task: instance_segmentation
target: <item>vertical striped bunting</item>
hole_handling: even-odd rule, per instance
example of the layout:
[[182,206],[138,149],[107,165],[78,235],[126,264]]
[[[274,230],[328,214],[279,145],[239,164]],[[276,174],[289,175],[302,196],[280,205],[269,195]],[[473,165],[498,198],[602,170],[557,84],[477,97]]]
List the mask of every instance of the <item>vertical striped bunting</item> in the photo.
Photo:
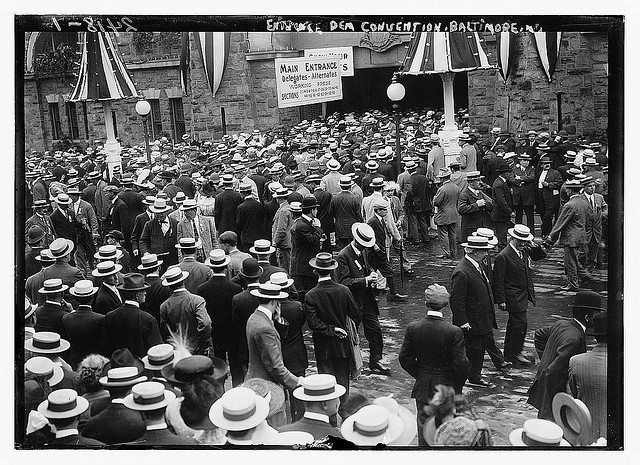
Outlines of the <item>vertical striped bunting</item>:
[[140,97],[123,61],[109,34],[101,32],[93,33],[87,32],[82,34],[82,43],[81,62],[77,81],[69,100],[73,102],[92,100],[109,100]]
[[228,59],[231,32],[202,32],[195,34],[196,40],[201,53],[208,82],[213,95],[215,95],[220,85]]
[[407,54],[402,64],[399,74],[408,74],[412,75],[467,71],[482,68],[491,68],[485,50],[477,33],[468,33],[420,32],[414,34],[409,42]]
[[497,62],[498,70],[504,82],[506,83],[510,73],[513,63],[513,58],[515,41],[514,41],[511,33],[505,32],[497,34],[497,55],[498,53]]
[[536,48],[544,71],[547,77],[550,83],[555,70],[560,49],[561,32],[536,32],[533,33],[536,45]]
[[190,60],[189,36],[189,32],[183,32],[181,38],[181,52],[179,70],[182,91],[184,95],[188,95],[188,76]]

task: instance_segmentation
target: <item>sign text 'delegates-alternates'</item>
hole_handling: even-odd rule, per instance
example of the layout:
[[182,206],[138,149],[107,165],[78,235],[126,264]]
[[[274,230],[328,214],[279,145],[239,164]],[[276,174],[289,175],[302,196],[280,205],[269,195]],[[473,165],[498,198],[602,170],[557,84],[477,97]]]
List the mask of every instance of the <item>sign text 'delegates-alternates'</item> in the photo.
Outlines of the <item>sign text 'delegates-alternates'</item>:
[[337,100],[342,100],[341,68],[340,59],[334,56],[327,57],[304,57],[275,60],[275,69],[279,108],[285,108]]
[[341,65],[342,77],[350,77],[354,76],[353,47],[336,47],[328,48],[308,49],[304,50],[304,57],[335,56],[340,58]]

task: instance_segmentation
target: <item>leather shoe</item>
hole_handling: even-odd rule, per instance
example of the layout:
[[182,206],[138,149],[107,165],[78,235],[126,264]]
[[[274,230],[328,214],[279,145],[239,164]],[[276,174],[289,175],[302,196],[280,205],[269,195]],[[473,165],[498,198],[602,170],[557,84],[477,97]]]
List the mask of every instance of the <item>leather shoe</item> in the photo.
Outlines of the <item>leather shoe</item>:
[[400,294],[396,293],[392,294],[387,295],[387,301],[390,302],[404,302],[406,301],[407,295]]
[[445,259],[450,258],[450,255],[444,254],[440,254],[442,255],[437,255],[436,258],[441,259]]
[[500,366],[496,366],[497,369],[500,370],[511,367],[513,364],[511,361],[505,360]]
[[370,364],[370,371],[373,373],[381,374],[386,375],[390,375],[391,371],[388,367],[383,366],[382,364],[378,362],[379,363]]
[[531,362],[532,361],[523,354],[524,353],[519,353],[514,357],[516,361],[517,362],[522,364],[529,365]]
[[468,380],[466,384],[470,386],[488,388],[494,387],[494,385],[481,379],[471,380],[472,379]]
[[561,287],[560,290],[565,291],[573,292],[577,292],[579,289],[579,288],[568,285]]
[[413,275],[415,273],[413,269],[405,269],[403,270],[404,274],[411,275]]

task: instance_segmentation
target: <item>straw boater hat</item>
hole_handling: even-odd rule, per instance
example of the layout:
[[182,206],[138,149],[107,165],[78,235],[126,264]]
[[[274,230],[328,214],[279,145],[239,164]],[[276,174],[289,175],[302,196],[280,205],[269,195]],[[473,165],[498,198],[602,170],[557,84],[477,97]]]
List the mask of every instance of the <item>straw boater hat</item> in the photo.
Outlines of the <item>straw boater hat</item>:
[[563,431],[563,436],[569,444],[577,446],[585,446],[590,445],[591,441],[592,425],[592,420],[590,412],[588,408],[583,401],[574,398],[570,395],[566,393],[560,392],[555,395],[552,402],[552,409],[554,421]]
[[122,270],[122,265],[115,263],[110,260],[100,262],[96,265],[96,269],[93,270],[91,274],[95,277],[104,277],[116,274]]
[[401,437],[404,431],[404,424],[398,415],[390,413],[385,407],[378,405],[368,405],[363,407],[354,414],[344,420],[341,427],[341,432],[344,439],[348,440],[360,446],[374,446],[380,443],[385,444],[389,444],[395,441]]
[[165,365],[172,364],[175,357],[173,345],[169,344],[159,344],[149,348],[146,355],[142,359],[145,368],[154,371],[160,371]]
[[282,300],[288,298],[288,292],[283,292],[281,287],[269,282],[265,283],[261,283],[259,287],[251,290],[250,294],[256,297],[267,299],[276,300]]
[[[277,272],[270,275],[269,280],[272,284],[275,284],[279,286],[284,289],[290,287],[294,283],[294,279],[288,277],[287,272]],[[244,266],[244,261],[243,264]]]
[[195,238],[189,237],[184,237],[179,240],[179,243],[175,245],[175,248],[180,249],[195,249],[196,247],[196,242]]
[[155,254],[151,254],[147,253],[141,257],[141,264],[137,268],[142,271],[158,268],[163,262],[162,260],[158,260],[158,256]]
[[350,188],[353,184],[353,180],[350,176],[346,175],[344,176],[342,176],[339,181],[339,186],[342,188]]
[[398,416],[404,422],[404,430],[401,436],[397,439],[388,444],[391,445],[410,445],[418,432],[415,417],[409,409],[401,405],[389,395],[384,397],[377,398],[372,401],[372,405],[379,405],[385,407],[390,413]]
[[450,177],[452,173],[450,169],[446,168],[441,168],[439,171],[439,172],[436,177],[441,178],[443,178]]
[[514,238],[524,241],[529,241],[533,240],[534,236],[530,233],[530,229],[526,226],[521,224],[517,224],[512,228],[508,229],[508,234]]
[[114,245],[102,245],[94,255],[94,259],[95,258],[101,261],[112,261],[114,262],[119,259],[123,257],[124,253],[120,250]]
[[338,398],[345,394],[347,388],[337,383],[335,376],[330,374],[313,374],[304,378],[303,385],[296,388],[293,392],[293,396],[299,400],[309,402],[320,402]]
[[294,213],[302,213],[302,204],[303,203],[294,201],[289,203],[290,211]]
[[68,205],[72,204],[72,201],[70,197],[65,193],[61,193],[57,195],[55,199],[54,199],[57,204],[62,205]]
[[139,373],[137,367],[133,366],[128,366],[126,367],[119,367],[108,369],[107,375],[100,378],[99,383],[105,387],[123,387],[132,386],[143,381],[146,381],[147,377]]
[[480,171],[468,171],[466,177],[467,181],[474,181],[479,180],[483,178],[483,176],[481,176]]
[[52,278],[44,281],[43,283],[43,287],[38,290],[38,293],[43,294],[47,294],[62,293],[69,289],[69,285],[63,284],[62,279],[58,278]]
[[269,416],[273,415],[281,410],[284,404],[285,398],[284,390],[282,386],[274,383],[271,381],[260,378],[250,378],[252,379],[247,379],[243,382],[242,386],[252,390],[267,401],[269,405]]
[[260,255],[273,254],[271,253],[275,252],[275,247],[272,247],[271,242],[265,239],[259,239],[254,241],[254,246],[249,249],[249,252],[253,254]]
[[93,286],[93,282],[89,280],[78,280],[74,285],[69,291],[70,294],[77,297],[89,297],[95,294],[98,290],[98,288]]
[[64,339],[61,338],[59,334],[52,332],[35,332],[32,338],[25,341],[25,349],[32,353],[49,354],[62,353],[69,349],[70,343]]
[[563,431],[561,427],[554,423],[548,420],[538,419],[530,419],[525,421],[522,428],[518,428],[512,431],[509,435],[509,440],[511,445],[518,446],[550,447],[567,446],[571,445],[567,441],[563,439]]
[[375,244],[375,233],[372,227],[366,223],[361,223],[357,222],[352,225],[351,231],[354,238],[359,244],[366,248],[371,247]]
[[180,211],[183,211],[197,208],[197,203],[195,199],[191,199],[187,198],[182,204],[179,208]]
[[167,364],[161,370],[162,376],[168,381],[177,386],[182,386],[198,378],[206,376],[213,377],[214,380],[224,382],[229,373],[229,368],[226,362],[220,358],[201,355],[192,355],[179,360],[174,364]]
[[373,188],[383,187],[384,185],[384,178],[380,177],[373,178],[369,185]]
[[272,194],[273,198],[284,198],[288,197],[291,193],[291,190],[285,187],[282,187],[278,189]]
[[28,297],[25,296],[25,317],[24,315],[25,320],[32,316],[38,306],[37,304],[32,304]]
[[256,427],[268,417],[269,413],[269,403],[263,398],[250,389],[245,387],[237,387],[229,390],[210,407],[209,415],[211,422],[218,427],[230,431],[241,431],[250,429]]
[[31,358],[25,362],[25,368],[27,372],[37,377],[45,380],[50,387],[53,387],[62,381],[64,377],[64,373],[62,367],[46,357],[37,356]]
[[163,276],[162,285],[165,286],[169,286],[177,284],[185,280],[189,276],[189,272],[181,269],[179,265],[171,265],[167,270]]
[[474,236],[467,236],[467,242],[461,244],[462,248],[463,247],[474,249],[492,249],[494,246],[490,244],[488,238],[480,235]]
[[88,409],[90,403],[84,397],[78,396],[78,393],[72,389],[60,389],[50,393],[47,398],[37,408],[37,412],[48,419],[63,419],[72,418],[80,415]]
[[331,253],[324,252],[320,252],[313,258],[309,262],[310,266],[315,269],[322,270],[333,270],[338,267],[338,263],[333,257]]
[[489,245],[494,246],[498,244],[498,240],[493,230],[489,228],[478,228],[476,231],[472,232],[473,237],[474,236],[479,236],[486,237],[488,240]]
[[225,254],[224,250],[220,249],[214,249],[209,252],[209,255],[205,262],[203,263],[211,268],[221,268],[227,266],[230,262],[230,258]]
[[49,249],[54,259],[58,259],[64,257],[68,255],[72,252],[74,247],[74,243],[70,240],[62,238],[58,238],[49,245]]
[[124,404],[127,408],[138,411],[145,411],[156,410],[165,407],[177,397],[172,391],[166,390],[162,383],[151,381],[146,381],[133,386],[130,394],[124,398]]
[[161,213],[169,211],[173,208],[167,204],[167,200],[165,199],[160,198],[156,198],[153,204],[149,208],[151,212],[156,213]]

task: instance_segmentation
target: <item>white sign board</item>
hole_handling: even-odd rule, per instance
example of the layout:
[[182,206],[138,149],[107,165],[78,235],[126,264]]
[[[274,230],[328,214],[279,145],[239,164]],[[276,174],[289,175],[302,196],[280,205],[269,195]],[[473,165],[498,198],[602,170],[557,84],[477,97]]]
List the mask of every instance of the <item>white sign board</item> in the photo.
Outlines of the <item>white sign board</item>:
[[304,50],[304,57],[330,56],[336,56],[340,58],[342,70],[342,77],[349,77],[354,76],[353,47],[343,47],[325,48]]
[[338,57],[298,57],[300,58],[275,59],[275,70],[277,87],[278,107],[285,108],[338,100],[342,100],[341,66]]

